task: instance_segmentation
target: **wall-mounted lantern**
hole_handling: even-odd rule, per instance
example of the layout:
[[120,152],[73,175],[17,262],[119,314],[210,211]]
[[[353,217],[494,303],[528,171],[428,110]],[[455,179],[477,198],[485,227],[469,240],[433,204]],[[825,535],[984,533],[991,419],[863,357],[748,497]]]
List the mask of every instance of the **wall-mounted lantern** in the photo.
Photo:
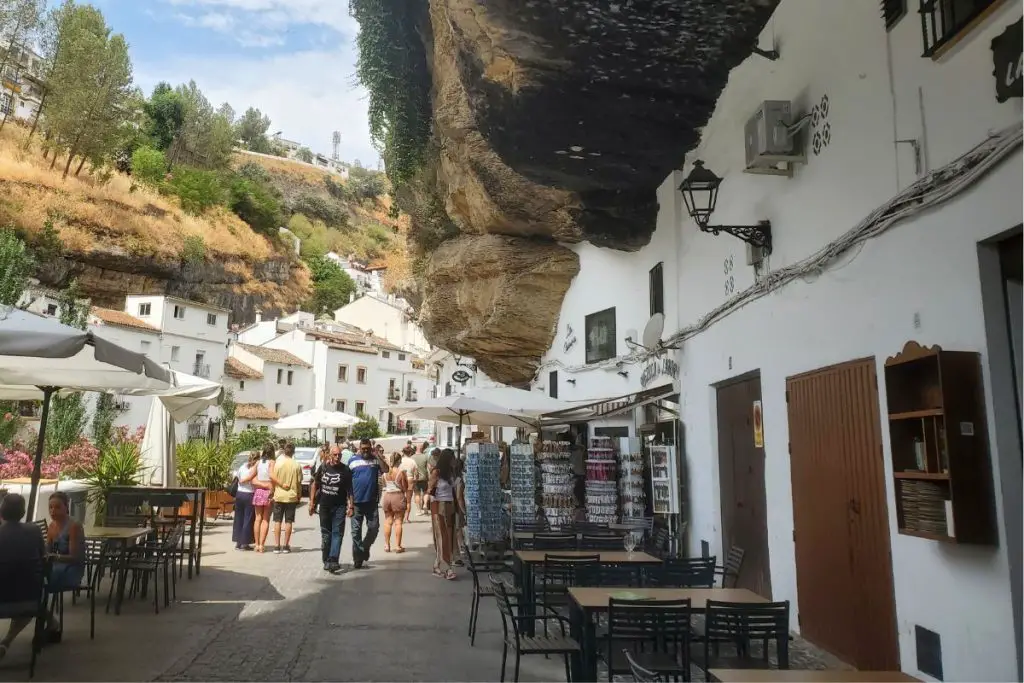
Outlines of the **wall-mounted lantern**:
[[721,232],[727,233],[763,250],[764,254],[770,254],[772,250],[771,226],[769,221],[761,221],[756,225],[737,226],[721,225],[709,225],[710,216],[714,212],[722,179],[706,168],[701,160],[696,160],[691,172],[678,188],[682,194],[690,217],[694,219],[701,231],[717,235]]

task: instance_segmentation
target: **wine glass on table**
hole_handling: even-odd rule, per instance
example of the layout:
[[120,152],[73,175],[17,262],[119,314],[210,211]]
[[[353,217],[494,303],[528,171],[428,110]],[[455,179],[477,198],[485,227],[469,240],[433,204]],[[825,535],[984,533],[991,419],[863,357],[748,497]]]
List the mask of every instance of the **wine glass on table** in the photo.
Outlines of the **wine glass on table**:
[[637,545],[637,539],[635,534],[631,531],[624,534],[624,545],[625,549],[628,554],[632,554]]

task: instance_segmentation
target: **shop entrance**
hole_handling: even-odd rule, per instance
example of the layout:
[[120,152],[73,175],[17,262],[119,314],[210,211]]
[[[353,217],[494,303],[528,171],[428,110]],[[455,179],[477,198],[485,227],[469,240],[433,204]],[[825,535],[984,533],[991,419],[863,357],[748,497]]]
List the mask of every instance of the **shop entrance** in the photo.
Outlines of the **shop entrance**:
[[736,585],[753,591],[766,598],[771,598],[771,584],[766,516],[766,501],[763,445],[759,446],[755,443],[755,403],[759,408],[761,397],[760,373],[756,372],[730,381],[717,387],[717,413],[720,493],[721,497],[723,556],[734,544],[745,551],[741,572]]
[[887,505],[875,365],[873,357],[824,368],[788,378],[786,387],[799,613],[797,617],[802,636],[856,667],[867,670],[899,670],[900,666]]

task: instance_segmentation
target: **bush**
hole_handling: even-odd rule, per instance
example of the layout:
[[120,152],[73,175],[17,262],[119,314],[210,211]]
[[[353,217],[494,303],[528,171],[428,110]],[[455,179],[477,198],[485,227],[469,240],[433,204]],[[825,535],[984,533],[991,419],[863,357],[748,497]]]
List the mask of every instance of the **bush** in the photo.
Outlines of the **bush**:
[[281,225],[282,221],[280,203],[269,187],[260,182],[241,177],[236,177],[229,188],[229,205],[232,211],[256,231],[270,235],[274,234]]
[[329,195],[335,199],[344,202],[348,202],[353,198],[351,193],[346,185],[340,183],[336,183],[329,175],[324,175],[324,184]]
[[206,247],[204,239],[201,235],[189,235],[184,238],[182,251],[181,254],[182,260],[191,265],[198,265],[205,261],[206,253]]
[[271,184],[271,177],[268,171],[260,164],[253,162],[247,162],[237,169],[236,174],[241,177],[258,183]]
[[350,438],[354,440],[359,440],[365,438],[372,439],[384,436],[376,419],[370,416],[363,414],[359,414],[360,422],[356,423],[351,429],[350,434]]
[[322,220],[327,226],[346,226],[348,222],[348,216],[344,209],[336,203],[315,195],[303,195],[294,201],[291,208],[294,213],[300,213],[312,219]]
[[200,487],[212,491],[225,490],[230,482],[231,476],[230,466],[234,456],[230,443],[220,444],[199,440],[193,440],[180,445],[176,448],[178,485],[184,487]]
[[35,262],[31,254],[26,248],[25,243],[10,229],[0,230],[0,304],[11,306],[17,305],[27,285],[35,267]]
[[168,168],[166,158],[163,152],[148,146],[144,146],[136,149],[131,156],[131,174],[139,181],[150,186],[157,187],[162,183]]
[[232,448],[232,452],[236,453],[247,450],[261,450],[265,445],[275,443],[274,435],[270,432],[266,426],[257,426],[250,425],[234,436],[230,442]]
[[198,215],[210,208],[223,202],[224,192],[219,179],[215,172],[183,167],[177,167],[166,183],[169,191],[179,197],[183,210],[191,214]]
[[358,167],[353,167],[350,171],[349,184],[351,188],[351,193],[358,199],[373,199],[385,193],[387,189],[383,174]]

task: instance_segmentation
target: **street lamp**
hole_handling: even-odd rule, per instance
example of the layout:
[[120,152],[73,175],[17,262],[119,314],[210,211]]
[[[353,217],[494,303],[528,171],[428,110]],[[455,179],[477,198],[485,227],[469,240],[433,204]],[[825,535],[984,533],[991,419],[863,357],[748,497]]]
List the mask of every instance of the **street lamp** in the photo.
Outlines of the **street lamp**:
[[721,232],[727,233],[763,250],[766,255],[772,252],[771,226],[769,221],[761,221],[756,225],[735,226],[723,225],[709,226],[710,217],[716,207],[719,188],[723,180],[704,166],[703,160],[695,160],[692,171],[683,181],[678,188],[682,194],[689,216],[694,219],[701,231],[717,235]]

